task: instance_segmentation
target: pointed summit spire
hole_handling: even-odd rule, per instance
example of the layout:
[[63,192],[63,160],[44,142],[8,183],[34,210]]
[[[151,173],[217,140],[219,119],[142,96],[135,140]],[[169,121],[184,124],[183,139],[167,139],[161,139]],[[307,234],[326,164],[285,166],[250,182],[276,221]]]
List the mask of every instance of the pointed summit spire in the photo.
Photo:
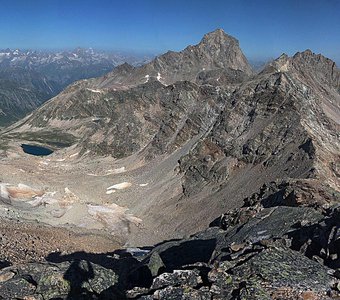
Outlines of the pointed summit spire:
[[201,43],[217,42],[219,43],[234,42],[238,44],[238,40],[235,38],[229,35],[222,29],[217,29],[204,35],[202,39]]
[[252,70],[246,58],[242,52],[239,45],[239,41],[235,38],[229,35],[222,29],[217,29],[211,32],[204,35],[200,43],[196,46],[200,51],[201,53],[205,53],[205,60],[211,61],[210,69],[214,66],[220,68],[231,68],[236,70],[240,70],[244,72],[249,75],[252,74]]

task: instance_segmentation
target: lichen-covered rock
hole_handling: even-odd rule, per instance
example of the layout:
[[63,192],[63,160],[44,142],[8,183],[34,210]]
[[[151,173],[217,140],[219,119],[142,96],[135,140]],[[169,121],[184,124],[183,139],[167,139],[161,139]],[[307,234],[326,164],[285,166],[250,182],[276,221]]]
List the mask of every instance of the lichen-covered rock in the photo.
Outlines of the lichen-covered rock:
[[202,291],[193,289],[189,287],[167,287],[165,288],[157,291],[153,294],[153,298],[151,299],[168,300],[191,300],[189,299],[196,300],[207,300],[211,299],[210,293]]
[[171,273],[163,273],[155,278],[150,288],[153,289],[160,289],[169,286],[185,285],[189,287],[195,287],[202,283],[202,279],[200,278],[198,270],[175,270]]
[[[302,299],[335,299],[340,294],[337,290],[338,279],[336,275],[337,261],[339,248],[334,249],[338,242],[338,237],[337,233],[339,228],[338,207],[323,211],[308,207],[280,206],[256,209],[252,218],[236,222],[225,229],[213,227],[184,240],[166,242],[156,247],[139,264],[136,270],[140,270],[148,266],[149,257],[157,253],[163,263],[163,271],[155,277],[152,282],[139,293],[140,299],[188,299],[206,299],[258,299]],[[326,255],[333,258],[332,263],[322,258]]]
[[[19,266],[8,267],[0,272],[14,273],[15,275],[0,282],[0,295],[6,299],[30,297],[37,297],[41,296],[45,299],[59,298],[64,299],[91,299],[112,286],[117,282],[118,277],[113,271],[94,264],[87,261],[80,261],[76,260],[72,262],[66,262],[58,264],[51,264],[35,263]],[[80,294],[82,298],[77,298]]]
[[245,287],[247,287],[248,281],[250,286],[253,286],[255,283],[269,294],[271,290],[276,290],[282,288],[289,287],[293,290],[300,291],[312,291],[319,294],[322,297],[326,297],[335,281],[328,273],[328,269],[298,253],[287,248],[278,246],[265,249],[260,253],[254,256],[239,266],[232,269],[233,276],[239,277],[241,280],[245,280]]

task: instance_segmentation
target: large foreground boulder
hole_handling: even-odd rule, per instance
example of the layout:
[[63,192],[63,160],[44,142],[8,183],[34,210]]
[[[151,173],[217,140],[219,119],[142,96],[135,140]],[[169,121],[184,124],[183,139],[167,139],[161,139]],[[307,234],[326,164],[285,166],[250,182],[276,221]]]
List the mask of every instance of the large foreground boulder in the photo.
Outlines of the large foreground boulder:
[[186,239],[168,241],[155,246],[152,250],[133,248],[106,254],[75,253],[70,255],[52,254],[47,257],[50,263],[31,263],[3,268],[0,273],[0,292],[2,299],[162,299],[294,299],[339,299],[340,295],[339,233],[340,223],[340,207],[336,206],[323,210],[307,207],[280,206],[266,207],[259,205],[252,207],[252,218],[244,218],[251,206],[246,206],[237,213],[225,214],[222,219],[228,216],[229,223],[221,222],[221,226],[211,227]]

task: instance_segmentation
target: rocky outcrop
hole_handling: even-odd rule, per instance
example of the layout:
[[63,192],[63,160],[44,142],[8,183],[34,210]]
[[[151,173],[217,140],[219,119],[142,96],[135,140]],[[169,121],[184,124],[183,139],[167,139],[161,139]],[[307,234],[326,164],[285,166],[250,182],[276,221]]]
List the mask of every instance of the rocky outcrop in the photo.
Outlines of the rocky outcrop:
[[8,267],[1,270],[0,279],[1,290],[0,295],[0,299],[78,299],[96,299],[99,294],[117,282],[117,277],[114,271],[93,264],[88,261],[76,260],[72,262],[67,262],[56,264],[41,264],[33,263],[18,267]]
[[[240,49],[238,40],[227,34],[222,29],[218,29],[205,35],[199,44],[192,46],[191,45],[179,52],[170,51],[162,55],[157,57],[149,63],[137,68],[131,70],[127,73],[121,68],[117,68],[111,73],[106,76],[93,81],[94,85],[100,88],[112,88],[123,89],[140,84],[155,80],[159,81],[164,84],[169,85],[179,81],[187,80],[193,82],[200,80],[201,72],[207,72],[217,70],[229,69],[233,72],[241,72],[248,76],[252,74],[252,70],[246,58]],[[239,80],[244,78],[246,76],[239,76]]]
[[[340,295],[340,261],[339,255],[340,237],[339,233],[340,223],[339,206],[329,203],[328,207],[321,206],[309,207],[302,203],[293,205],[276,194],[286,188],[288,184],[278,185],[273,184],[269,187],[264,187],[260,193],[246,199],[243,209],[228,212],[221,217],[218,226],[214,226],[185,239],[164,242],[150,249],[129,249],[108,254],[93,254],[80,252],[69,255],[53,253],[46,257],[49,263],[42,264],[32,263],[24,265],[4,267],[0,272],[0,287],[2,299],[176,299],[302,299],[337,299]],[[311,197],[315,191],[306,189],[304,184],[295,183]]]

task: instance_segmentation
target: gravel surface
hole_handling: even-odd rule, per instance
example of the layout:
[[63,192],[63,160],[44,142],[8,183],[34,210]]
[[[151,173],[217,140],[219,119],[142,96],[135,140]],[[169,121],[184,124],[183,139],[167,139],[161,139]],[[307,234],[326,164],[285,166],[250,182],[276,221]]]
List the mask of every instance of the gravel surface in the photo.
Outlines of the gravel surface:
[[53,252],[60,252],[64,254],[72,253],[78,251],[82,251],[94,253],[103,253],[113,251],[120,246],[117,242],[99,234],[86,233],[82,233],[65,228],[58,227],[54,227],[35,222],[25,222],[18,220],[12,220],[0,218],[0,259],[17,263],[22,263],[32,261],[43,261],[46,256]]

